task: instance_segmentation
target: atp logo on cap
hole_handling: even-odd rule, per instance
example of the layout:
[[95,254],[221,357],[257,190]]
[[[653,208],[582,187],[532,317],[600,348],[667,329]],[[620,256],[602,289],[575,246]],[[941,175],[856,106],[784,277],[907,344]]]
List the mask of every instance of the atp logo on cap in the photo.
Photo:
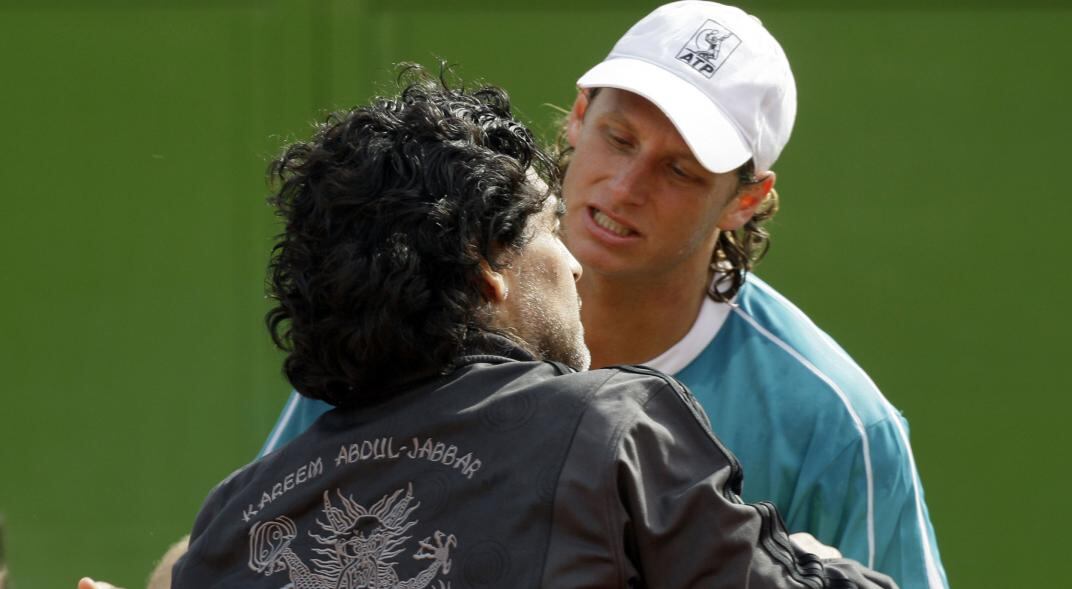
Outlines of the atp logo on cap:
[[715,73],[741,44],[740,38],[727,28],[713,20],[706,20],[677,54],[677,59],[687,64],[693,69],[708,78],[712,77]]

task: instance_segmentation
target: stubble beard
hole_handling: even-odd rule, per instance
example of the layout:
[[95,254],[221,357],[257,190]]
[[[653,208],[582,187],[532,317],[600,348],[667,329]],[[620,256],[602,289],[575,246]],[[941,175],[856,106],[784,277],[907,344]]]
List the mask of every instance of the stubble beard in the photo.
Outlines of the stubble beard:
[[588,370],[591,363],[591,355],[584,338],[584,331],[579,318],[579,309],[571,313],[557,313],[548,305],[548,301],[532,290],[527,289],[520,302],[520,313],[523,326],[522,338],[541,359],[560,362],[578,371]]

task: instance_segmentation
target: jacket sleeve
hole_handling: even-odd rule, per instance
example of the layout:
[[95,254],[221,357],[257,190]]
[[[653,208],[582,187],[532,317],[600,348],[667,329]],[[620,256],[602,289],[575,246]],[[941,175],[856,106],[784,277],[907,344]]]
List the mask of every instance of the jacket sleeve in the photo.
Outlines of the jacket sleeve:
[[244,545],[232,535],[225,540],[221,530],[228,527],[219,515],[229,500],[236,480],[240,480],[249,475],[252,465],[246,465],[231,474],[212,489],[198,513],[191,531],[187,550],[177,561],[172,569],[170,586],[174,589],[200,589],[223,586],[238,586],[234,579],[224,579],[225,572],[235,559],[235,547]]
[[742,474],[735,458],[712,434],[705,415],[687,390],[675,381],[669,380],[616,435],[614,469],[620,507],[619,516],[626,543],[624,554],[646,586],[671,588],[702,587],[720,588],[847,587],[896,587],[891,579],[848,560],[822,561],[796,548],[790,541],[780,517],[770,503],[742,504],[739,495]]
[[[837,546],[847,556],[869,564],[895,578],[903,589],[944,589],[948,586],[908,438],[907,423],[890,407],[889,417],[866,427],[867,446],[858,440],[834,456],[814,478],[809,495],[820,504],[841,508],[813,513],[805,526],[824,542]],[[864,460],[865,450],[869,460]]]
[[302,433],[321,415],[333,407],[324,402],[305,397],[296,392],[292,391],[272,430],[257,456],[260,458],[274,451]]

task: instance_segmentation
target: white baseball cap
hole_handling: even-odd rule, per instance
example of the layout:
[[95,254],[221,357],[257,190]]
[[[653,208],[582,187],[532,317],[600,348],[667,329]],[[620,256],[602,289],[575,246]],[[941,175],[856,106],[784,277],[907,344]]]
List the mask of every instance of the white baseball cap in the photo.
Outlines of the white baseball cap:
[[796,86],[789,64],[783,49],[758,19],[735,7],[699,0],[685,0],[661,6],[630,28],[614,47],[605,60],[589,70],[576,82],[580,88],[611,87],[636,93],[657,105],[673,123],[700,163],[712,172],[721,173],[736,169],[752,158],[758,170],[769,170],[789,139],[796,115]]

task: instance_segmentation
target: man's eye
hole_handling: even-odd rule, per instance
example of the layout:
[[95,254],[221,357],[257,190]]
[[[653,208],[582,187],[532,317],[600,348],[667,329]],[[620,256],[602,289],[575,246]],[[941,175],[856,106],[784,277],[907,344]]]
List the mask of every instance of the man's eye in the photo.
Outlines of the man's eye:
[[680,166],[671,164],[669,167],[672,173],[677,177],[683,179],[691,179],[694,177],[690,173],[681,167]]
[[629,146],[628,140],[618,135],[611,133],[607,133],[606,135],[609,142],[616,147],[624,148]]

